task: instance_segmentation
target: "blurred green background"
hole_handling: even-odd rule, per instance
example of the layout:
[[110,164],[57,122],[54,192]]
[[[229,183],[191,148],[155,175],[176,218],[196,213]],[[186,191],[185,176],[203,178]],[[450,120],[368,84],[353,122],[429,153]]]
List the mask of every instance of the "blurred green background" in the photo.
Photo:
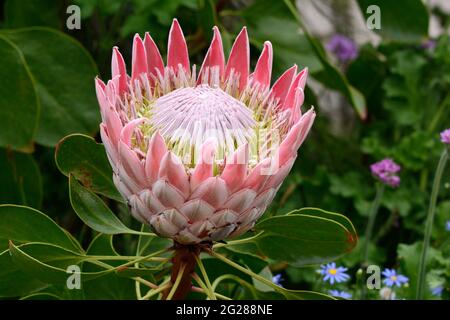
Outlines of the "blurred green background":
[[[369,208],[376,191],[369,167],[373,162],[390,157],[402,166],[400,188],[387,190],[376,223],[370,261],[384,267],[398,268],[411,279],[410,288],[402,288],[399,297],[413,298],[417,263],[433,174],[442,148],[438,133],[450,125],[450,40],[448,35],[450,16],[448,1],[390,0],[255,1],[245,0],[130,0],[126,1],[110,0],[8,0],[0,3],[0,203],[22,204],[43,210],[83,242],[88,243],[92,236],[73,212],[68,199],[67,180],[58,170],[54,161],[54,152],[63,136],[73,133],[85,133],[97,138],[100,119],[94,88],[94,77],[110,78],[111,47],[118,45],[127,62],[131,61],[131,47],[133,34],[149,31],[164,57],[169,29],[173,18],[178,18],[186,36],[192,63],[200,65],[209,45],[214,24],[220,27],[227,56],[235,36],[244,24],[248,27],[253,67],[265,40],[270,40],[274,48],[273,80],[294,63],[310,69],[305,105],[315,105],[318,115],[312,133],[303,147],[294,168],[266,215],[276,215],[297,208],[312,206],[343,213],[353,220],[362,240]],[[443,297],[429,295],[430,299],[448,298],[450,269],[450,232],[446,230],[446,222],[450,220],[450,172],[448,168],[443,179],[433,237],[430,264],[432,269],[427,278],[428,287],[444,286]],[[297,268],[280,265],[273,268],[283,274],[283,285],[293,288],[312,288],[324,291],[313,268]],[[356,48],[357,56],[345,62],[326,45],[337,34],[347,37]],[[381,10],[381,30],[367,30],[368,6],[376,4]],[[349,267],[353,276],[359,267],[360,252],[358,248],[339,262]],[[66,24],[75,11],[68,10],[72,4],[80,9],[80,29],[69,30]],[[356,276],[341,289],[350,290],[357,284]],[[114,209],[131,222],[124,207]]]

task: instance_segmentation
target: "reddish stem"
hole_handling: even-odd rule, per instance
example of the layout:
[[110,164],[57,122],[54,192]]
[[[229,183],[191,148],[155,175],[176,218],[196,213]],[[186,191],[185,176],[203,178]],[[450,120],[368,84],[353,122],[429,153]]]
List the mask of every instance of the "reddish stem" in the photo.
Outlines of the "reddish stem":
[[[171,278],[171,284],[174,284],[178,276],[178,274],[182,265],[185,266],[183,274],[180,282],[172,298],[174,300],[181,300],[185,298],[187,294],[191,291],[192,285],[192,275],[194,274],[197,263],[196,257],[198,257],[202,248],[201,246],[195,245],[188,246],[175,243],[174,247],[175,253],[172,259],[173,264]],[[165,300],[167,297],[172,287],[170,287],[164,291],[162,299]]]

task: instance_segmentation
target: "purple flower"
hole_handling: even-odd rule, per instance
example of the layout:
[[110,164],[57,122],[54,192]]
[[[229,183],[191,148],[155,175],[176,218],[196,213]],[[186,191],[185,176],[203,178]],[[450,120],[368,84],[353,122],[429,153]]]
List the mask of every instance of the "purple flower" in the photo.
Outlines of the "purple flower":
[[450,220],[446,222],[446,229],[445,227],[446,231],[450,231]]
[[334,262],[326,265],[321,265],[319,270],[317,270],[320,274],[324,276],[322,281],[329,281],[331,285],[335,283],[334,282],[338,283],[347,281],[350,277],[349,275],[344,272],[348,270],[348,269],[344,267],[337,267],[335,263]]
[[428,40],[421,44],[421,48],[427,50],[433,50],[437,45],[437,41],[433,39],[428,39]]
[[331,52],[336,55],[340,62],[345,63],[355,59],[358,55],[358,48],[355,42],[351,39],[345,36],[340,34],[336,34],[329,40],[326,46],[327,50]]
[[345,299],[350,299],[352,298],[352,294],[344,291],[335,290],[331,290],[330,289],[329,294],[335,297],[339,297]]
[[440,133],[441,141],[442,142],[445,144],[450,144],[450,129],[448,129],[444,130],[444,131]]
[[398,187],[400,183],[400,178],[397,174],[402,168],[391,159],[385,159],[383,160],[371,165],[371,170],[372,174],[382,182],[393,187]]
[[386,269],[381,273],[386,277],[383,281],[383,283],[389,287],[393,287],[394,285],[398,287],[399,287],[403,284],[406,284],[409,280],[406,276],[399,274],[393,269]]
[[278,274],[272,277],[272,282],[277,285],[281,287],[282,287],[281,282],[282,281],[283,281],[282,275],[280,274]]

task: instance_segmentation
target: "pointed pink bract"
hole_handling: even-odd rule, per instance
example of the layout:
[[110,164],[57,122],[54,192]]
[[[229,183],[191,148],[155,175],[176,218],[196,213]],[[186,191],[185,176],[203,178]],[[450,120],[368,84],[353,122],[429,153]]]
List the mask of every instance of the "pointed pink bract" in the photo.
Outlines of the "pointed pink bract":
[[118,77],[118,85],[117,83],[118,90],[120,95],[127,91],[127,77],[126,66],[123,58],[117,47],[113,47],[113,52],[111,66],[112,74],[112,78]]
[[144,45],[146,52],[148,73],[155,76],[156,77],[159,71],[160,74],[164,74],[164,63],[158,48],[148,32],[145,33],[144,41]]
[[178,19],[174,19],[170,30],[168,44],[167,62],[167,66],[172,68],[176,73],[180,64],[187,73],[190,73],[190,67],[188,51],[186,42],[181,28],[177,20]]
[[219,29],[216,27],[214,27],[213,30],[214,35],[207,53],[199,73],[199,76],[196,83],[201,83],[202,76],[205,71],[205,69],[213,67],[219,67],[219,73],[221,77],[224,73],[225,64],[225,60],[222,42],[222,40]]
[[132,72],[131,81],[133,86],[136,79],[140,79],[141,75],[147,73],[147,59],[145,49],[142,40],[137,33],[134,38],[133,46],[132,61]]
[[271,76],[272,71],[273,53],[272,44],[268,41],[266,41],[262,52],[257,62],[253,76],[253,80],[258,83],[263,87],[267,87],[270,86]]
[[247,29],[244,27],[239,34],[236,39],[231,50],[229,58],[226,66],[225,77],[227,79],[229,78],[232,71],[239,75],[239,90],[243,90],[247,84],[248,80],[249,73],[250,53],[249,42],[248,38]]
[[297,65],[294,65],[294,66],[285,71],[277,80],[273,86],[272,90],[272,94],[275,98],[279,99],[280,105],[283,106],[285,100],[288,92],[290,88],[297,70]]

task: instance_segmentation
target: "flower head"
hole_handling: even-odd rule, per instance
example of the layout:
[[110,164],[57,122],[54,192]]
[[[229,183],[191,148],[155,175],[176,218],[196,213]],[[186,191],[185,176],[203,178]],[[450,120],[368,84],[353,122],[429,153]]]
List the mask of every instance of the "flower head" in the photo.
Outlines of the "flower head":
[[382,282],[389,287],[393,287],[394,285],[398,287],[399,287],[403,284],[404,284],[408,283],[409,279],[405,276],[397,273],[394,269],[385,269],[382,273],[385,278]]
[[102,117],[100,131],[113,171],[114,183],[127,202],[135,218],[151,227],[159,236],[171,238],[181,244],[195,244],[220,240],[241,235],[252,227],[268,206],[296,159],[298,149],[305,139],[316,117],[313,109],[303,114],[301,110],[308,70],[304,69],[298,72],[296,65],[287,70],[271,87],[272,57],[272,44],[266,42],[254,70],[250,73],[250,50],[246,27],[237,37],[226,62],[218,27],[213,28],[213,38],[199,71],[190,64],[186,42],[179,23],[175,18],[169,33],[167,60],[165,64],[153,39],[147,32],[143,40],[138,35],[134,36],[130,77],[127,73],[124,60],[117,47],[112,50],[112,79],[106,83],[96,78],[96,90]]
[[371,165],[371,171],[374,176],[378,179],[385,184],[389,185],[392,187],[398,187],[400,183],[400,178],[397,174],[402,168],[391,159],[385,159],[383,160]]
[[326,265],[321,265],[319,270],[317,270],[322,276],[323,274],[323,281],[328,281],[331,283],[329,284],[339,283],[347,281],[350,277],[347,273],[345,273],[348,269],[349,268],[341,267],[337,267],[335,263],[334,262]]
[[345,63],[355,59],[358,54],[358,48],[355,42],[351,39],[345,36],[340,34],[336,34],[329,40],[326,46],[327,50],[335,54],[337,58],[338,58],[340,62]]
[[338,297],[345,299],[350,299],[352,298],[352,294],[344,291],[334,290],[330,290],[329,293],[331,296]]
[[427,40],[421,44],[421,48],[427,50],[433,50],[435,49],[437,45],[437,41],[434,39],[429,39]]
[[394,291],[390,288],[386,287],[382,287],[379,293],[382,300],[396,300],[396,295]]
[[450,220],[448,221],[446,221],[446,231],[450,231]]
[[278,274],[272,277],[272,282],[277,285],[281,287],[282,287],[281,282],[283,281],[282,274]]
[[440,133],[441,141],[442,143],[446,144],[450,144],[450,129],[447,129],[445,130]]

